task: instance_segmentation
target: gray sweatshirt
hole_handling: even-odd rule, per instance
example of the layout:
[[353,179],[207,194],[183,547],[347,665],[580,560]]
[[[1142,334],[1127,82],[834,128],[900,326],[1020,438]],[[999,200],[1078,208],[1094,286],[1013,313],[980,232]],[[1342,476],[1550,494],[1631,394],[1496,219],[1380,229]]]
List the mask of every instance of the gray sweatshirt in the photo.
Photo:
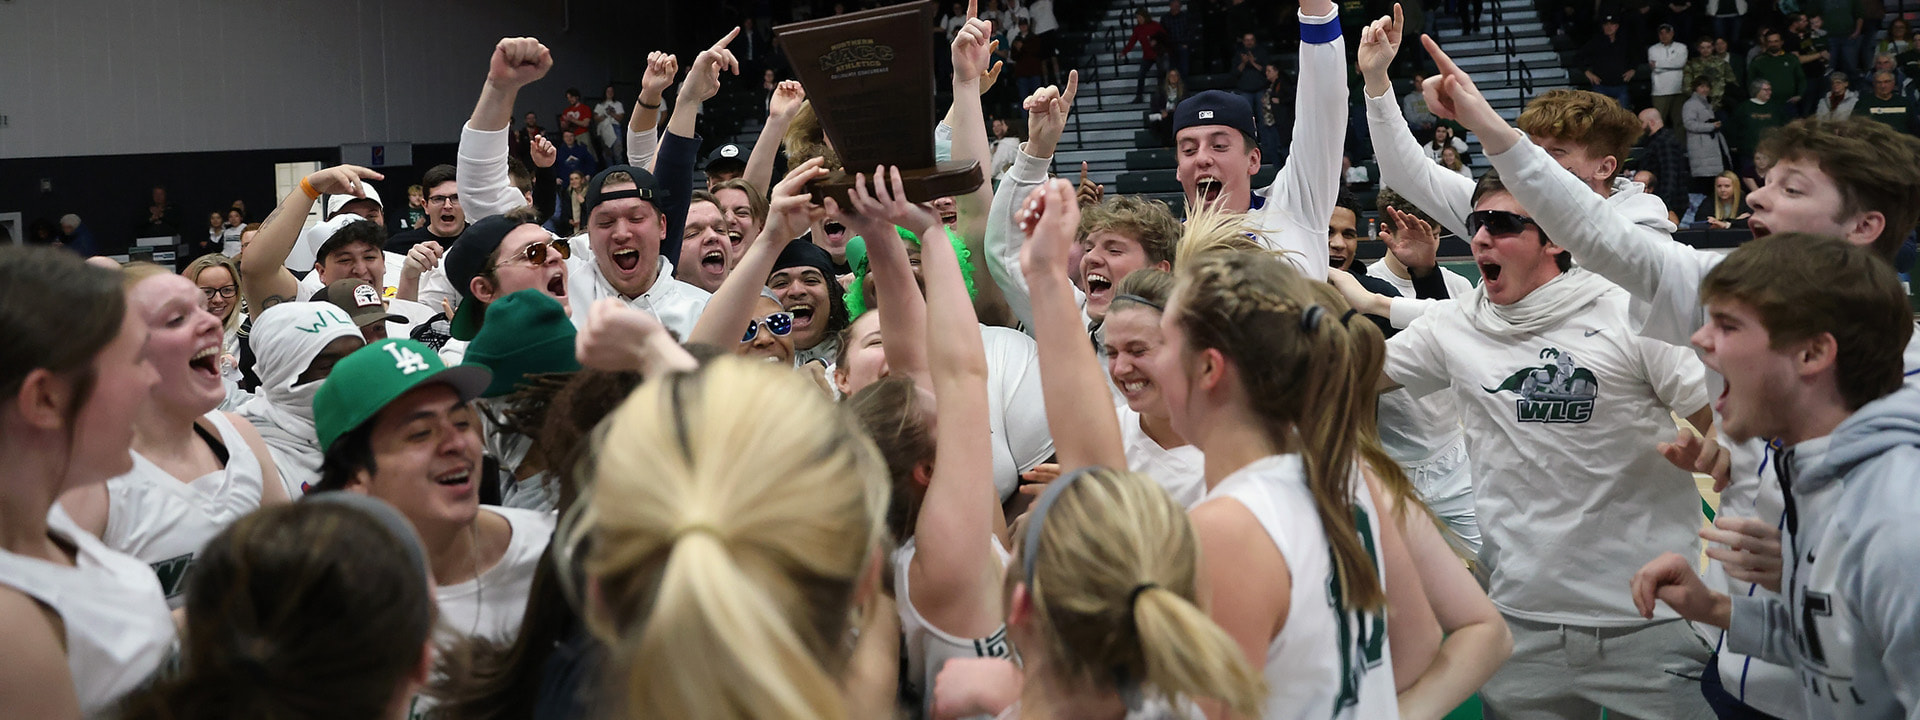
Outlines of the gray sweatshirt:
[[1830,435],[1825,456],[1811,463],[1793,462],[1787,532],[1783,534],[1783,597],[1734,597],[1727,647],[1793,668],[1798,675],[1808,720],[1920,719],[1920,521],[1920,391],[1905,388],[1861,408]]

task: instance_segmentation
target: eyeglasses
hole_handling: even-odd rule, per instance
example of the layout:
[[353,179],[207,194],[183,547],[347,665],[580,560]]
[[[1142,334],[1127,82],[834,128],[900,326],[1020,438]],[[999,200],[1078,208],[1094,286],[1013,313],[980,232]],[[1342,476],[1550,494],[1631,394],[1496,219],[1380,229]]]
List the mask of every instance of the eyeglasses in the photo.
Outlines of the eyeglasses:
[[217,295],[222,298],[231,299],[237,295],[237,286],[233,285],[229,285],[216,288],[203,287],[199,288],[205,298],[211,299]]
[[426,198],[425,204],[429,206],[438,205],[445,205],[450,207],[458,203],[458,195],[437,195]]
[[1532,218],[1514,213],[1500,210],[1482,210],[1469,213],[1466,223],[1469,238],[1476,236],[1483,227],[1492,235],[1501,236],[1518,234],[1524,230],[1526,225],[1538,225]]
[[792,313],[782,311],[773,313],[761,318],[751,320],[741,342],[745,343],[753,341],[758,334],[759,329],[763,324],[773,336],[780,337],[786,336],[791,332],[793,317]]
[[563,259],[570,259],[571,251],[570,245],[562,240],[534,242],[526,246],[513,257],[504,259],[508,262],[521,261],[537,267],[545,264],[547,260],[547,252],[549,248],[557,251]]

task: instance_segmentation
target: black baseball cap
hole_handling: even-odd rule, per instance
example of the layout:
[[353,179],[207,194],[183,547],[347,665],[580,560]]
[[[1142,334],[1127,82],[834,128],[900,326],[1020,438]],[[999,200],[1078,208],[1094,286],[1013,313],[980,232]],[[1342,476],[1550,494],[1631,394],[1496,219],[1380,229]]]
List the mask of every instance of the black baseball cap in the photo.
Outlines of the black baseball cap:
[[1243,97],[1219,90],[1208,90],[1196,94],[1180,102],[1176,108],[1174,115],[1173,130],[1176,134],[1188,127],[1214,125],[1224,125],[1235,129],[1249,136],[1258,137],[1258,130],[1251,105]]
[[[616,199],[633,198],[641,199],[655,205],[657,210],[656,196],[659,191],[658,182],[653,174],[645,170],[628,165],[615,165],[602,170],[590,179],[582,202],[580,212],[583,217],[591,215],[594,208],[603,201]],[[603,191],[608,177],[615,173],[625,173],[632,177],[637,187],[631,190]]]
[[730,172],[739,173],[744,172],[749,151],[746,147],[739,144],[729,143],[717,147],[707,155],[705,168],[705,172]]
[[491,215],[471,224],[454,242],[447,252],[443,262],[448,279],[461,295],[461,302],[450,324],[450,333],[456,340],[472,340],[483,324],[486,305],[471,294],[471,280],[484,272],[488,260],[512,230],[527,222],[507,215]]

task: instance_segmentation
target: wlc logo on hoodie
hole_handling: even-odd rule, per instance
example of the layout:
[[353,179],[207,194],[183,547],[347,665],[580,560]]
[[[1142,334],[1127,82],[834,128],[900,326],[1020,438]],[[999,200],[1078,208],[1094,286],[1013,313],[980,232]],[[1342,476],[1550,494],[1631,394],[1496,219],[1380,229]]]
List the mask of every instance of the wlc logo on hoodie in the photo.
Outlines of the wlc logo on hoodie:
[[1572,355],[1549,346],[1540,352],[1539,358],[1552,361],[1542,366],[1524,368],[1515,372],[1496,388],[1482,388],[1488,393],[1514,392],[1520,396],[1516,401],[1516,418],[1518,422],[1551,423],[1584,423],[1591,419],[1598,390],[1597,379],[1591,371],[1577,366]]

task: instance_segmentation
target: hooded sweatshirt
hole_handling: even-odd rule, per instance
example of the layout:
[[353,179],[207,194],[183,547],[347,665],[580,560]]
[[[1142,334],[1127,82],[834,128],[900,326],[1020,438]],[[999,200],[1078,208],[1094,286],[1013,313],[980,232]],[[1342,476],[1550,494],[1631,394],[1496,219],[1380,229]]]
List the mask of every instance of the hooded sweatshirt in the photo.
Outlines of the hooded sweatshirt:
[[[1633,334],[1625,291],[1576,267],[1508,306],[1492,304],[1479,287],[1460,299],[1440,302],[1387,343],[1386,375],[1418,397],[1450,390],[1458,400],[1470,458],[1476,515],[1481,518],[1482,564],[1492,569],[1488,596],[1504,614],[1532,621],[1588,627],[1624,627],[1644,624],[1624,589],[1644,560],[1668,551],[1698,556],[1699,500],[1689,474],[1664,461],[1655,446],[1675,433],[1668,410],[1689,416],[1707,404],[1702,366],[1691,352]],[[1662,608],[1655,620],[1678,617]]]
[[1782,536],[1784,596],[1734,598],[1727,642],[1729,648],[1795,669],[1800,677],[1800,688],[1808,720],[1849,719],[1903,719],[1920,717],[1920,591],[1920,485],[1920,391],[1907,387],[1862,407],[1825,438],[1801,443],[1792,450],[1827,444],[1823,458],[1789,458],[1792,472],[1781,478],[1790,495],[1787,531]]
[[251,338],[261,385],[254,399],[239,408],[238,414],[250,421],[261,434],[291,498],[301,498],[310,484],[317,482],[324,454],[319,446],[313,417],[312,400],[322,381],[294,384],[327,345],[342,337],[364,338],[351,318],[335,304],[320,302],[289,302],[272,306],[254,321]]

